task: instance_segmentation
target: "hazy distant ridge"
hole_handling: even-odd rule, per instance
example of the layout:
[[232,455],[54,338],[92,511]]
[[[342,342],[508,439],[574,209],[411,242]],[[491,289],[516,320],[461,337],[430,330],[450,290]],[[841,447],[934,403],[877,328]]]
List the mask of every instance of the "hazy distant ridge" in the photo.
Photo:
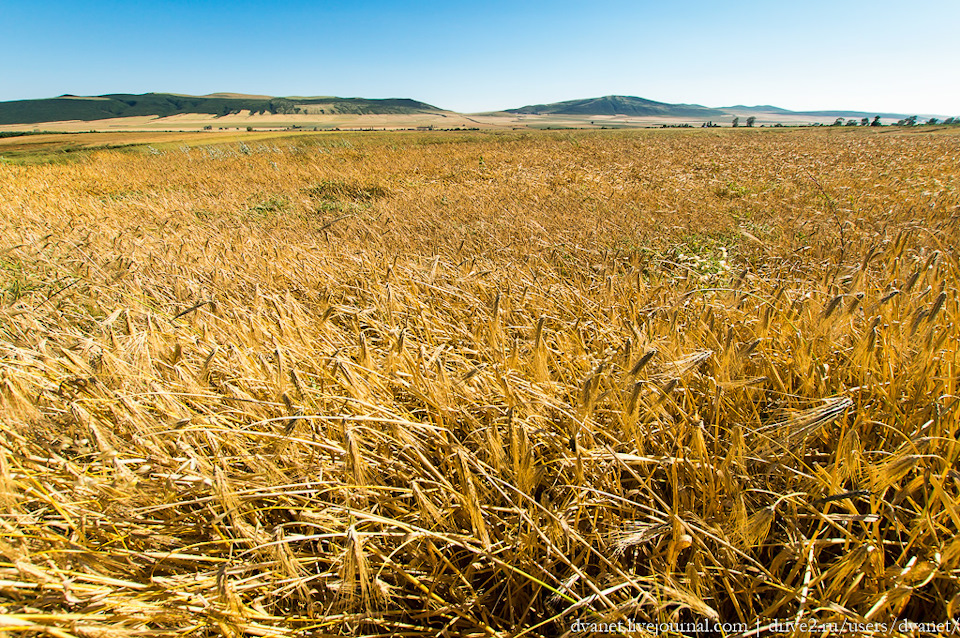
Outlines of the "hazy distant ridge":
[[906,113],[870,112],[847,110],[792,111],[769,105],[748,106],[737,105],[729,107],[719,107],[725,112],[738,115],[746,113],[775,115],[775,114],[816,117],[871,118],[878,115],[884,118],[891,118],[900,119],[910,116]]
[[793,111],[770,105],[745,106],[741,105],[714,108],[688,104],[674,104],[659,102],[632,96],[610,96],[564,101],[555,103],[532,105],[506,110],[506,113],[536,115],[591,115],[648,117],[653,116],[685,118],[701,118],[706,119],[750,115],[827,117],[858,118],[880,116],[884,118],[905,118],[907,114],[837,110],[811,111]]

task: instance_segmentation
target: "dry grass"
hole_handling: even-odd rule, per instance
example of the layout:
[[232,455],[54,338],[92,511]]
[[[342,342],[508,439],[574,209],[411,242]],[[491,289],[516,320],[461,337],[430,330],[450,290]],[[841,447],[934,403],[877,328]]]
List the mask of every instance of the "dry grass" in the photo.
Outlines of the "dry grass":
[[957,137],[841,131],[687,132],[299,138],[139,153],[102,151],[70,164],[0,167],[0,441],[0,631],[60,636],[213,635],[379,635],[554,636],[577,621],[817,619],[824,622],[956,619],[960,605],[957,252],[960,173]]

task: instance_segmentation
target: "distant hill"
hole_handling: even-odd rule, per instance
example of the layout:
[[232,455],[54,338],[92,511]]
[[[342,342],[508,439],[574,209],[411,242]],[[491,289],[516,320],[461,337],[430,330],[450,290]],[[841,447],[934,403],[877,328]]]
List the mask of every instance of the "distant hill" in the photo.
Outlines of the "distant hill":
[[729,113],[738,113],[745,112],[758,113],[781,114],[787,115],[796,114],[795,112],[771,105],[760,105],[754,106],[737,105],[729,107],[719,107],[719,110]]
[[859,119],[865,117],[871,118],[877,115],[887,119],[899,119],[907,117],[906,114],[836,110],[810,111],[793,111],[770,105],[745,106],[741,105],[711,108],[693,104],[670,104],[637,97],[612,95],[603,97],[573,100],[547,104],[531,105],[504,111],[511,114],[534,115],[622,116],[644,117],[659,117],[716,119],[726,117],[757,115],[763,119],[774,120],[779,116],[790,117],[807,117],[817,119],[842,117]]
[[829,117],[860,118],[866,117],[871,118],[879,114],[882,118],[901,119],[909,116],[905,114],[878,112],[867,112],[848,110],[797,111],[793,111],[769,105],[748,106],[737,105],[729,107],[719,107],[724,111],[730,114],[742,114],[746,113],[776,115],[776,114],[798,116],[806,116],[818,118]]
[[793,112],[798,115],[817,117],[833,117],[856,118],[861,118],[866,117],[871,118],[878,115],[883,118],[900,119],[909,117],[909,114],[895,113],[885,113],[854,111],[830,110],[824,111],[807,111]]
[[646,116],[681,117],[716,117],[727,115],[724,111],[696,105],[684,104],[669,104],[631,96],[616,96],[612,95],[596,98],[572,100],[548,104],[532,105],[505,111],[516,114],[545,115],[622,115],[639,117]]
[[380,99],[321,97],[299,97],[293,98],[258,96],[225,93],[197,96],[157,93],[139,94],[112,94],[89,97],[63,95],[56,98],[0,102],[0,125],[13,124],[29,124],[70,120],[88,121],[131,116],[154,116],[163,117],[187,113],[199,113],[223,116],[246,110],[254,113],[287,114],[305,113],[318,114],[406,114],[442,112],[439,108],[411,99]]

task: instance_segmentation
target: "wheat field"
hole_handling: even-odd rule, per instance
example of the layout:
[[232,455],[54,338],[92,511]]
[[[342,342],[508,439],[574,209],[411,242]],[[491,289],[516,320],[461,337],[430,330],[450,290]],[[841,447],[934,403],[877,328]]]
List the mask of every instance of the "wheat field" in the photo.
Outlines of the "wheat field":
[[326,135],[84,152],[75,161],[0,165],[0,634],[67,636],[555,636],[578,633],[577,623],[729,623],[711,635],[771,636],[774,622],[859,623],[893,623],[946,621],[960,616],[960,379],[957,245],[960,241],[960,134],[883,130],[672,131]]

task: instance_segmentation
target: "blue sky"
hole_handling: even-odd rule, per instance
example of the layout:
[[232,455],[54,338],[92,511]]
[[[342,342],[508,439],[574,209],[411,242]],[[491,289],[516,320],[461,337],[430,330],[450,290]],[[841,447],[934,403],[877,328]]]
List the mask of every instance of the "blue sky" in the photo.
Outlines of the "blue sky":
[[754,0],[734,2],[591,2],[491,1],[480,3],[432,2],[180,1],[0,2],[3,53],[0,57],[0,100],[147,91],[201,94],[223,91],[273,95],[323,95],[414,98],[454,110],[473,112],[609,94],[633,95],[661,101],[698,103],[710,106],[770,104],[792,109],[846,109],[960,115],[960,1],[934,1],[917,4],[889,1],[859,2],[814,0],[800,4]]

